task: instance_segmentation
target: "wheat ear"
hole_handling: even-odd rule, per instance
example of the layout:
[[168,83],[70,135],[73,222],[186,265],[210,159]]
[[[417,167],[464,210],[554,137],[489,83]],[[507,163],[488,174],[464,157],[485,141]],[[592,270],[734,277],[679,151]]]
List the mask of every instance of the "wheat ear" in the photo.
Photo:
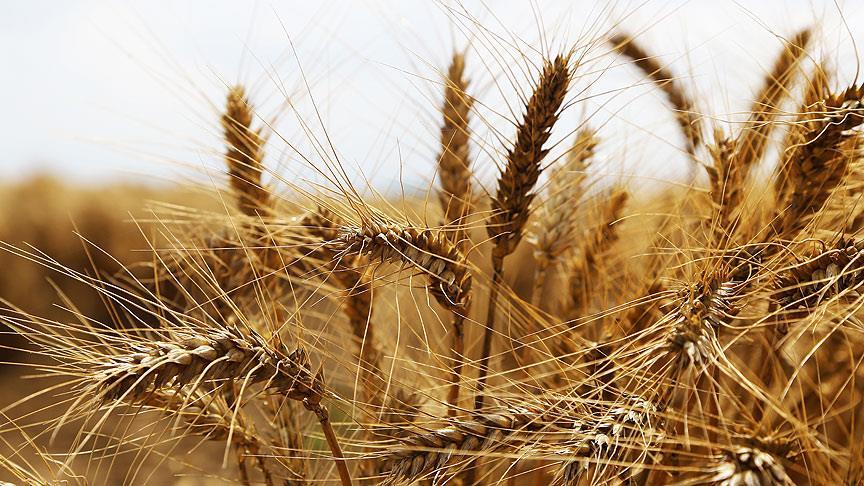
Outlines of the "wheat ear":
[[550,137],[551,130],[558,118],[572,75],[569,66],[569,56],[559,55],[554,60],[545,62],[541,75],[530,98],[526,104],[523,119],[517,127],[516,140],[512,149],[508,152],[506,166],[499,176],[496,194],[491,201],[491,216],[487,223],[487,232],[493,244],[492,253],[492,281],[490,290],[485,331],[482,346],[475,409],[481,408],[483,404],[483,392],[489,371],[488,367],[494,329],[496,308],[500,287],[503,283],[503,259],[515,250],[522,238],[529,215],[530,206],[535,196],[534,189],[542,169],[541,163],[548,151],[544,146]]
[[820,210],[834,189],[840,185],[847,173],[850,163],[858,157],[862,143],[861,134],[851,130],[864,124],[864,88],[853,86],[838,94],[826,94],[816,103],[807,108],[806,120],[800,120],[792,130],[801,132],[787,152],[787,156],[782,163],[777,181],[777,189],[780,208],[785,210],[780,216],[779,235],[792,237],[805,226],[807,221]]
[[453,55],[445,82],[444,103],[442,108],[443,120],[440,139],[441,153],[438,160],[441,191],[439,199],[444,213],[444,226],[456,226],[452,241],[461,242],[464,236],[465,219],[470,212],[472,195],[469,150],[470,127],[468,117],[474,101],[467,93],[468,82],[464,76],[465,60],[463,55],[458,53]]
[[265,387],[290,399],[302,402],[305,408],[316,414],[332,453],[343,484],[350,485],[351,479],[338,441],[329,419],[329,413],[320,401],[327,395],[322,372],[311,373],[308,356],[302,347],[290,353],[283,349],[275,349],[261,336],[252,330],[243,332],[235,328],[220,328],[193,332],[177,333],[177,339],[170,341],[141,341],[135,345],[136,352],[111,356],[93,365],[91,379],[95,393],[102,401],[114,399],[133,400],[144,399],[153,391],[193,384],[197,386],[204,383],[215,384],[244,380],[245,384],[263,383]]
[[761,160],[767,147],[768,137],[775,124],[773,122],[779,113],[781,104],[791,91],[791,87],[799,71],[798,66],[801,59],[805,56],[807,46],[811,38],[811,33],[810,29],[804,29],[787,41],[782,52],[775,61],[752,105],[751,112],[748,122],[736,141],[735,153],[736,163],[741,164],[744,171],[748,171]]
[[235,86],[229,90],[225,111],[221,119],[227,150],[225,158],[228,169],[231,187],[236,195],[239,209],[248,216],[264,215],[270,211],[270,195],[262,183],[264,139],[259,131],[251,129],[254,113],[242,86]]
[[456,244],[443,233],[426,228],[418,228],[391,221],[381,216],[376,216],[366,221],[361,227],[346,226],[341,229],[340,238],[332,242],[332,247],[346,255],[363,255],[373,261],[396,263],[411,266],[421,271],[428,279],[428,290],[440,304],[452,312],[452,329],[451,352],[453,357],[451,389],[448,393],[448,401],[455,406],[450,408],[455,412],[458,399],[464,356],[464,322],[470,303],[472,279],[467,260]]
[[584,182],[587,176],[586,170],[591,162],[598,141],[595,131],[589,127],[584,127],[577,133],[574,143],[563,164],[555,168],[551,173],[549,179],[549,197],[537,210],[538,218],[530,236],[531,240],[535,247],[534,255],[536,263],[535,273],[533,278],[532,303],[538,307],[547,277],[548,269],[560,261],[561,257],[572,248],[577,240],[578,223],[576,210],[585,191]]
[[444,308],[456,310],[464,308],[470,300],[471,276],[463,255],[455,245],[441,232],[401,224],[382,217],[374,217],[365,222],[362,226],[344,226],[340,229],[339,238],[330,242],[330,246],[335,250],[346,255],[363,255],[374,261],[409,265],[421,271],[429,280],[428,290]]
[[580,464],[614,441],[620,441],[628,429],[648,422],[656,409],[647,402],[636,400],[634,404],[591,407],[587,410],[573,410],[564,402],[528,404],[515,408],[478,413],[470,420],[448,419],[448,426],[426,433],[400,438],[401,446],[393,448],[383,459],[389,466],[389,474],[383,485],[408,484],[414,481],[432,478],[436,483],[444,482],[449,477],[472,464],[475,457],[510,450],[516,457],[524,447],[532,448],[544,443],[558,455],[581,458],[564,461],[561,474],[566,477],[574,476],[573,472],[565,472],[574,464]]
[[660,64],[656,57],[650,55],[646,49],[635,39],[626,35],[617,35],[612,37],[610,41],[618,52],[632,60],[636,67],[640,69],[665,95],[675,112],[676,118],[687,143],[687,152],[694,157],[696,149],[702,141],[702,128],[696,112],[694,102],[667,67]]

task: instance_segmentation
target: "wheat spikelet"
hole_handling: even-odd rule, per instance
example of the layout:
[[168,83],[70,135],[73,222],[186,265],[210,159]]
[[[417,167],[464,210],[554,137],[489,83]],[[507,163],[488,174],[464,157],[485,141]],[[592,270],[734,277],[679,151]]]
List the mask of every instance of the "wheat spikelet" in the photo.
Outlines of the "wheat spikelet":
[[[469,151],[469,143],[470,133],[468,116],[474,101],[467,93],[468,82],[464,76],[465,61],[464,55],[456,53],[453,57],[445,80],[444,103],[442,108],[443,120],[440,139],[441,151],[438,160],[441,191],[439,199],[444,213],[444,225],[463,226],[470,210],[472,196]],[[458,228],[452,240],[462,242],[464,231]]]
[[311,373],[307,353],[301,347],[290,353],[282,349],[275,349],[254,331],[241,332],[237,329],[221,328],[195,333],[179,333],[175,341],[152,342],[144,341],[135,344],[136,352],[114,355],[94,364],[91,380],[94,391],[101,401],[116,399],[133,401],[146,398],[153,391],[190,385],[230,383],[240,379],[247,384],[263,383],[265,387],[290,399],[299,401],[318,418],[335,459],[343,485],[352,483],[336,436],[329,421],[329,411],[320,403],[327,393],[324,387],[323,372]]
[[715,130],[715,143],[709,149],[713,165],[706,165],[705,168],[709,178],[710,194],[717,219],[714,223],[715,232],[714,237],[714,242],[720,242],[727,233],[731,233],[735,212],[742,204],[748,168],[735,159],[735,141],[725,137],[720,130]]
[[450,310],[452,314],[452,338],[451,351],[453,358],[451,385],[447,400],[454,406],[450,413],[455,413],[459,392],[464,352],[464,321],[470,307],[471,287],[472,278],[465,258],[457,246],[442,233],[423,228],[407,226],[379,217],[368,221],[361,227],[342,227],[339,239],[333,241],[334,248],[345,254],[364,255],[372,261],[398,263],[412,266],[423,272],[429,280],[428,290],[442,306]]
[[675,112],[676,119],[687,143],[687,150],[693,157],[702,140],[702,128],[695,109],[695,103],[680,85],[673,74],[666,67],[661,65],[654,56],[650,55],[640,43],[630,36],[620,34],[610,38],[610,43],[623,55],[633,60],[634,64],[664,93]]
[[[603,455],[613,460],[621,460],[626,456],[628,448],[639,450],[658,439],[660,435],[653,429],[652,418],[659,411],[652,403],[635,397],[627,397],[629,402],[621,406],[611,407],[597,425],[594,436],[591,440],[575,442],[576,448],[571,446],[560,452],[564,454],[573,454],[579,459],[566,461],[556,474],[556,483],[566,486],[576,486],[580,484],[592,462],[601,465]],[[640,467],[640,460],[629,461],[626,466],[614,467],[616,476],[621,477],[628,469]]]
[[682,370],[701,369],[710,364],[719,351],[719,345],[717,341],[717,333],[734,318],[739,309],[737,302],[743,289],[743,284],[721,278],[715,273],[696,283],[683,288],[679,293],[677,307],[673,312],[672,331],[668,338],[668,348],[671,355],[677,359]]
[[245,214],[251,216],[268,214],[270,207],[270,196],[261,179],[263,168],[262,164],[264,139],[259,132],[251,129],[254,113],[242,86],[235,86],[229,90],[225,111],[221,120],[227,147],[225,158],[228,169],[231,186],[237,198],[239,209]]

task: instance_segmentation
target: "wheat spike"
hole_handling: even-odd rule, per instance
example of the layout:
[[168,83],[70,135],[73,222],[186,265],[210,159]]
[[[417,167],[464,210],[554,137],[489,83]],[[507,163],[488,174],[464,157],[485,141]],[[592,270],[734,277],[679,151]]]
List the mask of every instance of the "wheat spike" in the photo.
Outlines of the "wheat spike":
[[742,165],[744,171],[748,171],[762,159],[765,151],[770,133],[774,126],[773,122],[779,113],[783,101],[789,94],[797,74],[800,60],[805,56],[807,47],[811,38],[811,33],[810,29],[804,29],[787,41],[782,52],[775,61],[773,67],[764,80],[763,86],[757,94],[750,111],[751,115],[744,129],[740,134],[736,141],[735,153],[736,163]]
[[563,164],[555,168],[551,173],[549,179],[549,197],[537,210],[538,217],[530,238],[535,247],[534,255],[537,266],[534,277],[533,303],[538,306],[549,266],[559,262],[562,256],[577,243],[578,222],[576,215],[576,210],[585,191],[584,182],[587,176],[586,170],[591,162],[598,140],[593,129],[586,127],[577,132],[575,141]]
[[259,132],[251,128],[254,113],[242,86],[235,86],[229,90],[225,111],[221,119],[227,150],[225,158],[228,169],[231,186],[237,198],[239,209],[248,216],[267,215],[270,209],[270,195],[262,183],[264,139]]
[[544,146],[550,136],[552,127],[558,119],[560,107],[563,103],[571,77],[568,65],[568,57],[559,55],[552,61],[545,64],[539,80],[527,104],[522,122],[518,125],[515,144],[508,153],[506,166],[499,176],[496,194],[492,199],[492,215],[487,224],[487,231],[494,244],[493,254],[497,258],[501,259],[513,252],[521,240],[528,219],[530,206],[535,196],[533,191],[542,170],[541,163],[548,151]]
[[638,68],[664,93],[675,112],[676,119],[687,143],[687,150],[692,157],[702,140],[702,128],[696,111],[694,102],[667,67],[660,64],[655,57],[650,55],[644,47],[635,39],[626,35],[620,34],[612,37],[609,42],[623,55],[631,59]]
[[438,160],[441,191],[439,199],[444,213],[444,225],[457,225],[453,239],[456,243],[462,241],[464,233],[463,227],[466,223],[465,219],[471,210],[472,191],[471,184],[472,173],[470,167],[469,148],[470,130],[468,117],[473,104],[473,99],[467,95],[468,82],[464,76],[465,62],[464,55],[456,53],[453,57],[445,80],[444,103],[442,108],[443,120],[440,139],[441,151]]
[[491,201],[492,215],[487,222],[487,233],[492,241],[492,280],[479,368],[478,392],[475,399],[475,409],[481,408],[483,403],[483,392],[486,382],[495,324],[495,315],[500,287],[503,283],[503,259],[515,250],[522,238],[529,215],[530,206],[535,197],[534,189],[542,169],[541,163],[548,151],[544,146],[550,137],[551,130],[558,118],[572,75],[568,65],[570,56],[558,55],[552,62],[545,62],[542,73],[526,106],[522,121],[517,127],[516,141],[507,154],[507,164],[498,179],[496,194]]
[[793,129],[801,134],[789,149],[780,169],[777,188],[780,209],[786,209],[780,216],[779,231],[780,235],[793,236],[800,231],[813,214],[819,211],[834,189],[841,184],[851,162],[858,158],[861,145],[861,135],[851,130],[864,123],[864,88],[853,86],[838,94],[826,94],[815,104],[807,108],[808,113]]
[[470,300],[471,276],[461,251],[441,233],[425,228],[418,228],[387,220],[382,217],[371,219],[361,226],[342,226],[338,239],[332,241],[331,245],[334,250],[349,255],[365,255],[372,261],[406,264],[415,267],[428,277],[430,282],[428,289],[441,305],[448,309],[457,310],[465,308]]

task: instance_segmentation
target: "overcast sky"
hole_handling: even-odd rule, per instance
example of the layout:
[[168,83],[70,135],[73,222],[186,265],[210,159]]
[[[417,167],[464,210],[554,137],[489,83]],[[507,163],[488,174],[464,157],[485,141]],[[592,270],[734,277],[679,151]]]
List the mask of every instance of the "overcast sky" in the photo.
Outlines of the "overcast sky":
[[[494,126],[507,136],[507,109],[518,109],[517,91],[528,81],[527,69],[514,68],[516,46],[534,63],[531,48],[549,51],[599,35],[613,27],[639,33],[641,39],[678,73],[717,120],[730,120],[747,107],[749,99],[782,43],[779,38],[821,18],[819,53],[843,55],[841,84],[853,81],[856,67],[852,41],[864,42],[864,1],[768,0],[615,1],[571,0],[434,2],[423,0],[260,1],[6,1],[0,15],[0,90],[4,114],[0,119],[0,177],[17,178],[37,170],[50,170],[83,182],[128,178],[152,181],[177,180],[220,168],[217,119],[227,84],[245,82],[263,118],[275,121],[276,132],[268,146],[268,164],[289,180],[310,179],[326,158],[311,140],[323,141],[325,131],[347,169],[368,176],[381,190],[393,190],[400,182],[420,190],[430,180],[434,159],[440,93],[437,70],[446,68],[451,50],[471,44],[468,61],[475,94],[489,109],[477,136],[494,145]],[[580,101],[568,110],[567,122],[573,127],[588,115],[606,131],[609,175],[639,165],[658,178],[683,169],[675,127],[655,89],[642,85],[634,69],[600,59],[605,47],[600,44],[583,70]],[[480,172],[492,173],[495,155],[475,147]],[[566,140],[566,128],[557,137]]]

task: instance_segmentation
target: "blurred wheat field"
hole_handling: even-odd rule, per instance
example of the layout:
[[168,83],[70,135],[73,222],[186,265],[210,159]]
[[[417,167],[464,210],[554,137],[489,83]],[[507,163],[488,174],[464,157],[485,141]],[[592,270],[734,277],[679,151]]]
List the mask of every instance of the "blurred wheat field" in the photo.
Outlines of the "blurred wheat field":
[[[435,153],[426,194],[383,194],[351,177],[350,159],[333,147],[322,118],[300,116],[290,97],[285,103],[299,134],[293,140],[255,107],[259,91],[229,83],[211,123],[222,136],[222,174],[205,187],[75,189],[45,178],[0,190],[3,274],[0,278],[8,380],[17,389],[2,401],[0,464],[13,484],[400,484],[721,485],[864,484],[861,286],[864,281],[861,195],[864,86],[841,76],[831,50],[818,49],[819,26],[778,34],[776,52],[739,123],[710,112],[697,89],[623,26],[582,31],[578,40],[548,38],[534,46],[494,36],[473,18],[471,41],[437,69]],[[653,87],[678,131],[672,140],[690,169],[679,180],[648,189],[637,177],[613,177],[616,153],[605,148],[626,139],[584,106],[611,66],[625,66]],[[510,110],[498,110],[485,97],[504,96]],[[305,170],[317,177],[311,185],[292,176]],[[485,64],[491,51],[502,70],[496,74]]]

